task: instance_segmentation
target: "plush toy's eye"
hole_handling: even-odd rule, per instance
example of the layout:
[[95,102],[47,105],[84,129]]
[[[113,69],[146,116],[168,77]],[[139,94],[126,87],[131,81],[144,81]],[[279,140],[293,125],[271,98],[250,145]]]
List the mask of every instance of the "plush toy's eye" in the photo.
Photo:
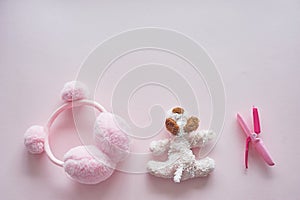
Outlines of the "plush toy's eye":
[[189,133],[190,132],[195,131],[199,126],[199,119],[196,117],[191,117],[189,118],[188,119],[186,125],[183,127],[184,131]]
[[175,120],[171,118],[167,118],[165,122],[166,129],[174,135],[177,135],[179,131],[179,127]]

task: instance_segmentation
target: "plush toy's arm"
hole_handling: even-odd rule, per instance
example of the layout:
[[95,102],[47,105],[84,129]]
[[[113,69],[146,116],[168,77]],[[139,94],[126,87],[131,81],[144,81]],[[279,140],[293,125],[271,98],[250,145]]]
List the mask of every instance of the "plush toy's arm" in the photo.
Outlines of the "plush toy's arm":
[[152,154],[157,156],[162,154],[166,152],[169,148],[170,144],[170,140],[168,139],[162,139],[164,140],[152,141],[150,144],[150,150],[152,153]]
[[189,140],[192,148],[195,147],[202,147],[204,146],[210,141],[216,137],[216,135],[213,131],[209,130],[200,130],[202,131],[193,132],[189,134]]

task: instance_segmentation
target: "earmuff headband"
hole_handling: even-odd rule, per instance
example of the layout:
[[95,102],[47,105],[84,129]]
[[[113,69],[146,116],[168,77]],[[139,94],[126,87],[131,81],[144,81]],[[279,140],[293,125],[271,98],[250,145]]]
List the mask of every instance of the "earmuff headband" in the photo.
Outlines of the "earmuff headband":
[[45,151],[50,160],[55,164],[61,167],[63,167],[64,162],[55,157],[51,150],[49,143],[50,128],[56,119],[61,113],[65,111],[76,107],[85,106],[90,106],[96,108],[98,111],[103,112],[107,112],[105,108],[101,105],[98,103],[94,101],[83,99],[85,100],[80,100],[66,103],[61,106],[55,111],[53,113],[50,117],[46,126],[45,129],[46,134],[44,146]]

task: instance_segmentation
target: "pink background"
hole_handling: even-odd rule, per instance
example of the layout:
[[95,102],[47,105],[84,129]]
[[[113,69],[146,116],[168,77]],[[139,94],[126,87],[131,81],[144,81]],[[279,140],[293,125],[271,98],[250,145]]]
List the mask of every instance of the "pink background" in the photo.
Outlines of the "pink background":
[[[0,75],[1,149],[2,162],[0,170],[1,184],[0,190],[2,199],[141,199],[300,199],[299,147],[300,133],[298,114],[300,110],[299,78],[300,72],[300,2],[295,0],[269,1],[254,1],[242,3],[238,1],[210,1],[183,3],[175,1],[148,1],[124,2],[105,1],[101,2],[71,1],[28,1],[0,0],[0,61],[1,71]],[[222,76],[226,90],[226,118],[223,133],[216,147],[210,155],[217,163],[216,171],[207,179],[197,179],[177,184],[145,174],[132,174],[117,172],[106,182],[93,186],[76,184],[65,177],[63,170],[51,164],[45,155],[40,157],[27,154],[23,145],[23,133],[32,124],[44,124],[52,111],[59,105],[58,94],[64,83],[75,78],[80,65],[92,49],[102,41],[113,35],[125,30],[145,26],[153,26],[174,29],[186,34],[204,46],[216,64]],[[235,120],[235,116],[238,111],[250,120],[249,110],[254,103],[260,108],[262,121],[262,137],[273,156],[276,163],[275,167],[267,167],[252,149],[249,160],[250,169],[246,172],[243,163],[244,138]],[[62,133],[60,137],[55,137],[55,152],[60,158],[65,151],[79,143],[73,128],[69,113],[65,113],[62,120],[56,124],[57,134]],[[85,119],[83,124],[92,127],[92,121]],[[100,102],[107,106],[109,102],[96,98]]]

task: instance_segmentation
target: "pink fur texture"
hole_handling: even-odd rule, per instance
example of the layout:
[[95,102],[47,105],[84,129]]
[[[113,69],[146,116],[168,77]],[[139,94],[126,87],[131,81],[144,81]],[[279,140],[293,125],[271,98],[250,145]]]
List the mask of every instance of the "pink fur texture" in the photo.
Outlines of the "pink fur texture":
[[28,129],[27,130],[24,135],[24,143],[28,151],[33,154],[41,154],[44,150],[44,143],[46,134],[44,128],[45,127],[34,125],[36,126],[32,126]]
[[[45,128],[41,126],[31,126],[26,132],[24,136],[24,143],[28,151],[33,154],[40,154],[45,150],[46,153],[51,161],[58,166],[63,167],[68,176],[79,183],[88,184],[97,184],[109,178],[113,173],[117,163],[124,159],[129,153],[129,139],[125,133],[117,126],[121,121],[122,127],[125,123],[112,114],[107,112],[106,109],[95,101],[88,100],[88,90],[85,85],[77,81],[72,81],[65,84],[61,92],[61,97],[66,103],[60,106],[51,116]],[[102,112],[98,117],[95,123],[95,140],[96,146],[92,145],[86,146],[80,146],[70,149],[65,155],[63,161],[55,157],[52,152],[48,142],[48,135],[45,131],[49,130],[56,118],[64,111],[78,106],[91,106]],[[114,123],[116,119],[119,123]]]
[[105,154],[100,151],[94,146],[80,146],[73,148],[66,153],[64,157],[64,168],[66,173],[73,179],[80,183],[87,184],[96,184],[101,182],[105,180],[110,177],[113,173],[115,165]]
[[111,113],[105,112],[107,113],[101,113],[97,118],[94,127],[94,133],[96,145],[97,147],[109,156],[112,161],[116,163],[121,161],[124,160],[129,153],[129,139],[125,133],[119,128],[119,118],[114,115]]
[[88,98],[89,93],[87,88],[83,83],[76,81],[70,81],[65,84],[61,92],[61,98],[65,101],[74,101],[82,99],[84,99]]

